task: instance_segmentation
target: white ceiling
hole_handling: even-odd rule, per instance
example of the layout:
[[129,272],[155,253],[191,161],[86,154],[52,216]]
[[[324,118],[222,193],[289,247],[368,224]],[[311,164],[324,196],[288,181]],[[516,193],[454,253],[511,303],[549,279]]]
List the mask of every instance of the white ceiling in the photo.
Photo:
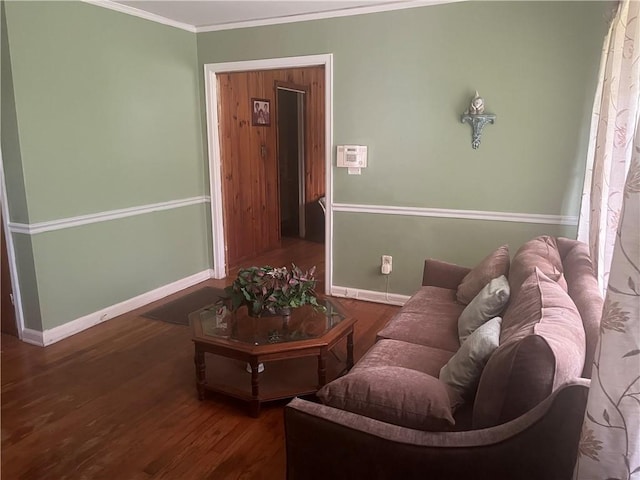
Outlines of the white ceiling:
[[224,1],[218,0],[159,0],[84,0],[91,3],[192,31],[208,31],[271,24],[374,12],[442,3],[455,0],[372,0],[350,1],[330,0],[326,1],[304,0],[293,1],[261,0],[257,1],[249,0]]

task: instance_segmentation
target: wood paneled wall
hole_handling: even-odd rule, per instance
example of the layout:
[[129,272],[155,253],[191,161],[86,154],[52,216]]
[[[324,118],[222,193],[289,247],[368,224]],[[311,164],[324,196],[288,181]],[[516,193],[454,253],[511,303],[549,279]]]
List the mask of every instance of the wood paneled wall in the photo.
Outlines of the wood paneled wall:
[[[315,67],[239,72],[218,74],[220,98],[219,105],[223,204],[227,251],[227,264],[232,267],[242,260],[278,247],[280,243],[280,226],[277,145],[277,120],[275,83],[279,81],[293,83],[307,87],[309,92],[305,95],[305,196],[306,204],[312,204],[325,193],[325,95],[324,66]],[[271,126],[251,126],[252,98],[270,99]]]

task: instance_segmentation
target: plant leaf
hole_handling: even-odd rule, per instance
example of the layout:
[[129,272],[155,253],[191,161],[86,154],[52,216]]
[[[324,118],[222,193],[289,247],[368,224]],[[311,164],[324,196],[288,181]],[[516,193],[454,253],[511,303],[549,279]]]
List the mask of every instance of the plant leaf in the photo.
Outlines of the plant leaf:
[[602,414],[604,419],[607,423],[608,425],[612,425],[610,423],[610,418],[608,413],[606,409],[604,409]]
[[634,281],[631,276],[629,276],[628,281],[628,286],[629,286],[631,290],[637,293],[636,286]]
[[640,349],[635,349],[625,354],[622,358],[625,358],[634,356],[640,354]]

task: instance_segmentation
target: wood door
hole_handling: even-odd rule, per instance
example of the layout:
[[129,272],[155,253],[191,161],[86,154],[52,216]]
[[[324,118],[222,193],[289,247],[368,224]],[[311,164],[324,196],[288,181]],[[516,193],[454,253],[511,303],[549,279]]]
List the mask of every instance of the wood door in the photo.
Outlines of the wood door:
[[[280,223],[276,123],[276,82],[287,82],[303,85],[310,91],[307,95],[305,146],[305,200],[307,204],[316,203],[318,198],[324,194],[325,175],[324,114],[324,66],[299,68],[228,73],[218,74],[219,92],[220,141],[222,177],[222,189],[227,265],[231,267],[246,259],[280,246]],[[270,102],[270,125],[252,125],[252,98],[263,99]]]
[[1,238],[0,247],[1,262],[0,269],[0,277],[1,309],[0,313],[1,317],[1,329],[2,333],[6,333],[18,337],[15,309],[13,302],[12,286],[9,268],[7,247],[2,220],[2,216],[0,212],[0,234]]

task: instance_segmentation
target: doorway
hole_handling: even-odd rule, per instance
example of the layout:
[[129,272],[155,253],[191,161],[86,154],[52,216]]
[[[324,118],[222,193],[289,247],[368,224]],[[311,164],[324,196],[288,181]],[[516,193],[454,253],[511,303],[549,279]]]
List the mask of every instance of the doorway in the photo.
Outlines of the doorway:
[[276,82],[277,142],[277,150],[279,177],[280,227],[282,237],[306,238],[305,214],[305,180],[304,109],[306,91],[305,86]]
[[[325,97],[324,65],[296,68],[226,72],[215,75],[219,90],[219,115],[218,130],[220,154],[221,201],[224,232],[225,263],[230,267],[267,252],[281,247],[283,225],[287,235],[309,239],[310,225],[314,209],[319,209],[317,202],[326,193],[325,134]],[[254,107],[256,103],[270,113],[269,120],[261,122],[255,119]],[[279,145],[285,159],[279,163],[278,155]],[[282,101],[283,114],[279,114],[278,96]],[[280,129],[278,119],[283,122]]]
[[[332,256],[331,232],[332,228],[332,172],[331,168],[332,122],[332,74],[333,56],[329,54],[211,64],[205,64],[205,84],[211,201],[213,272],[213,278],[225,278],[227,274],[229,263],[227,255],[230,246],[226,239],[234,240],[235,234],[229,235],[227,223],[229,203],[226,198],[225,183],[249,172],[245,167],[229,173],[224,167],[223,162],[228,155],[240,157],[240,150],[254,150],[268,160],[276,149],[275,128],[253,127],[248,116],[248,102],[243,101],[246,95],[236,96],[235,112],[230,115],[224,111],[225,105],[223,81],[232,73],[251,72],[263,77],[261,82],[248,82],[248,88],[258,88],[256,98],[271,100],[274,113],[276,100],[274,82],[264,81],[268,78],[312,87],[306,98],[305,131],[305,204],[318,206],[318,198],[326,197],[326,215],[323,219],[323,228],[326,232],[325,255],[325,287],[329,292],[332,278],[331,260]],[[248,142],[229,134],[224,129],[224,124],[232,118],[237,124],[237,128],[249,136]],[[264,146],[251,144],[251,135],[257,140],[270,140]],[[277,230],[280,234],[279,207],[277,198],[275,206],[278,213]],[[254,207],[246,207],[238,212],[244,214]],[[230,152],[224,152],[228,143],[232,144]],[[239,95],[241,90],[235,89],[234,94]],[[310,166],[315,166],[319,171],[313,171]],[[310,77],[312,71],[316,72],[314,78]]]

